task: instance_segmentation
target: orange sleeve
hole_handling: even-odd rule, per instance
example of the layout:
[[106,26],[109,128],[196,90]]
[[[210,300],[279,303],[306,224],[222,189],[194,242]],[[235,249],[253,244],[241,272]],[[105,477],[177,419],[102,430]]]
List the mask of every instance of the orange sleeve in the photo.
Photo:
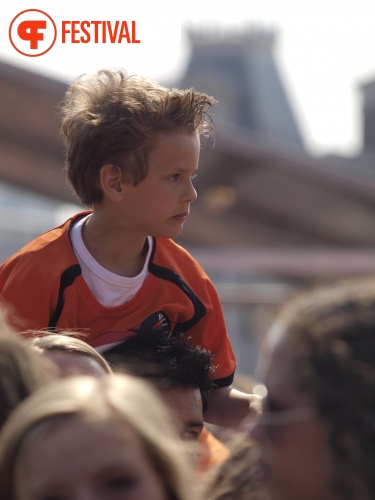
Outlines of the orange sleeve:
[[204,427],[199,439],[198,467],[198,473],[204,473],[212,467],[224,462],[230,453],[229,448],[225,444],[220,441],[209,431]]

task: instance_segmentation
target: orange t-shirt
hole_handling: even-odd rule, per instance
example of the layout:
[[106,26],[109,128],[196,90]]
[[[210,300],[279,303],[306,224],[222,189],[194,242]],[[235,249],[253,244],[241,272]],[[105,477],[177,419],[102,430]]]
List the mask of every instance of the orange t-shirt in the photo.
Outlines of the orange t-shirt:
[[170,239],[153,238],[153,249],[148,268],[149,274],[141,288],[132,299],[118,306],[106,307],[99,303],[84,280],[71,244],[69,233],[73,223],[89,212],[84,212],[73,217],[60,226],[42,234],[11,257],[0,268],[0,299],[8,307],[10,323],[19,331],[30,329],[70,329],[87,333],[86,341],[94,348],[122,340],[128,336],[130,331],[145,325],[152,328],[162,328],[172,335],[182,335],[194,345],[199,345],[214,353],[214,363],[217,367],[214,377],[219,386],[231,385],[235,368],[235,357],[227,334],[221,306],[216,290],[207,275],[189,253]]
[[228,456],[229,456],[230,452],[228,447],[214,436],[205,426],[200,435],[199,442],[198,465],[198,474],[203,473],[215,466],[225,461]]

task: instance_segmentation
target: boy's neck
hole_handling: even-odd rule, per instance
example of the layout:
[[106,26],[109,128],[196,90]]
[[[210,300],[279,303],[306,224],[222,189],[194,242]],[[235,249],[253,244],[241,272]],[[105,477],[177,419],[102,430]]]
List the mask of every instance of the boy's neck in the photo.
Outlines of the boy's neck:
[[87,249],[93,257],[102,267],[115,274],[126,277],[133,277],[138,275],[142,271],[147,256],[148,248],[148,240],[145,236],[124,234],[121,229],[93,213],[83,226],[82,231],[82,239]]

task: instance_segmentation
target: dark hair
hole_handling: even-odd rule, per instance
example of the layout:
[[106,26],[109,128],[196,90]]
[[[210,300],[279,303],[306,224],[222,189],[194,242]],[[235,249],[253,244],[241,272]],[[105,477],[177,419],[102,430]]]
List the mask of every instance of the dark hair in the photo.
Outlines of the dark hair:
[[148,156],[160,134],[181,132],[192,133],[196,131],[203,136],[211,135],[213,128],[207,111],[216,101],[211,97],[194,89],[182,90],[165,88],[150,79],[138,76],[129,76],[122,70],[103,69],[92,75],[84,75],[71,85],[61,106],[62,116],[62,132],[65,137],[66,149],[66,168],[68,180],[83,204],[90,206],[103,200],[99,180],[100,170],[106,163],[121,167],[123,175],[127,174],[135,186],[146,177]]
[[198,346],[193,346],[180,337],[172,337],[168,339],[164,333],[153,330],[138,330],[120,344],[103,353],[104,358],[116,369],[125,371],[131,374],[146,378],[159,388],[199,388],[202,397],[203,411],[207,409],[208,396],[214,389],[214,382],[210,379],[214,369],[212,364],[213,356],[209,351]]
[[334,284],[304,294],[287,304],[280,316],[279,321],[292,343],[295,367],[295,379],[301,388],[312,393],[319,413],[329,426],[331,448],[336,458],[336,467],[334,485],[344,500],[359,500],[375,499],[375,276],[369,279],[353,280]]

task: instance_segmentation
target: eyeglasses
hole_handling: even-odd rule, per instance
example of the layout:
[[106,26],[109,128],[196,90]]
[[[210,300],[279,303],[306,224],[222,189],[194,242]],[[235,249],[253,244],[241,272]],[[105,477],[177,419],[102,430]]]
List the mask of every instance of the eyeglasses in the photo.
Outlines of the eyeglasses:
[[254,393],[258,393],[258,395],[262,397],[261,412],[259,419],[259,423],[268,427],[275,427],[304,421],[315,417],[316,413],[311,406],[306,406],[288,409],[280,409],[274,404],[270,402],[267,393],[267,388],[263,385],[259,385],[254,388]]
[[263,409],[259,422],[263,425],[272,427],[290,424],[308,420],[315,417],[317,415],[311,407],[305,406],[307,407],[302,407],[286,410],[268,411],[270,410]]

